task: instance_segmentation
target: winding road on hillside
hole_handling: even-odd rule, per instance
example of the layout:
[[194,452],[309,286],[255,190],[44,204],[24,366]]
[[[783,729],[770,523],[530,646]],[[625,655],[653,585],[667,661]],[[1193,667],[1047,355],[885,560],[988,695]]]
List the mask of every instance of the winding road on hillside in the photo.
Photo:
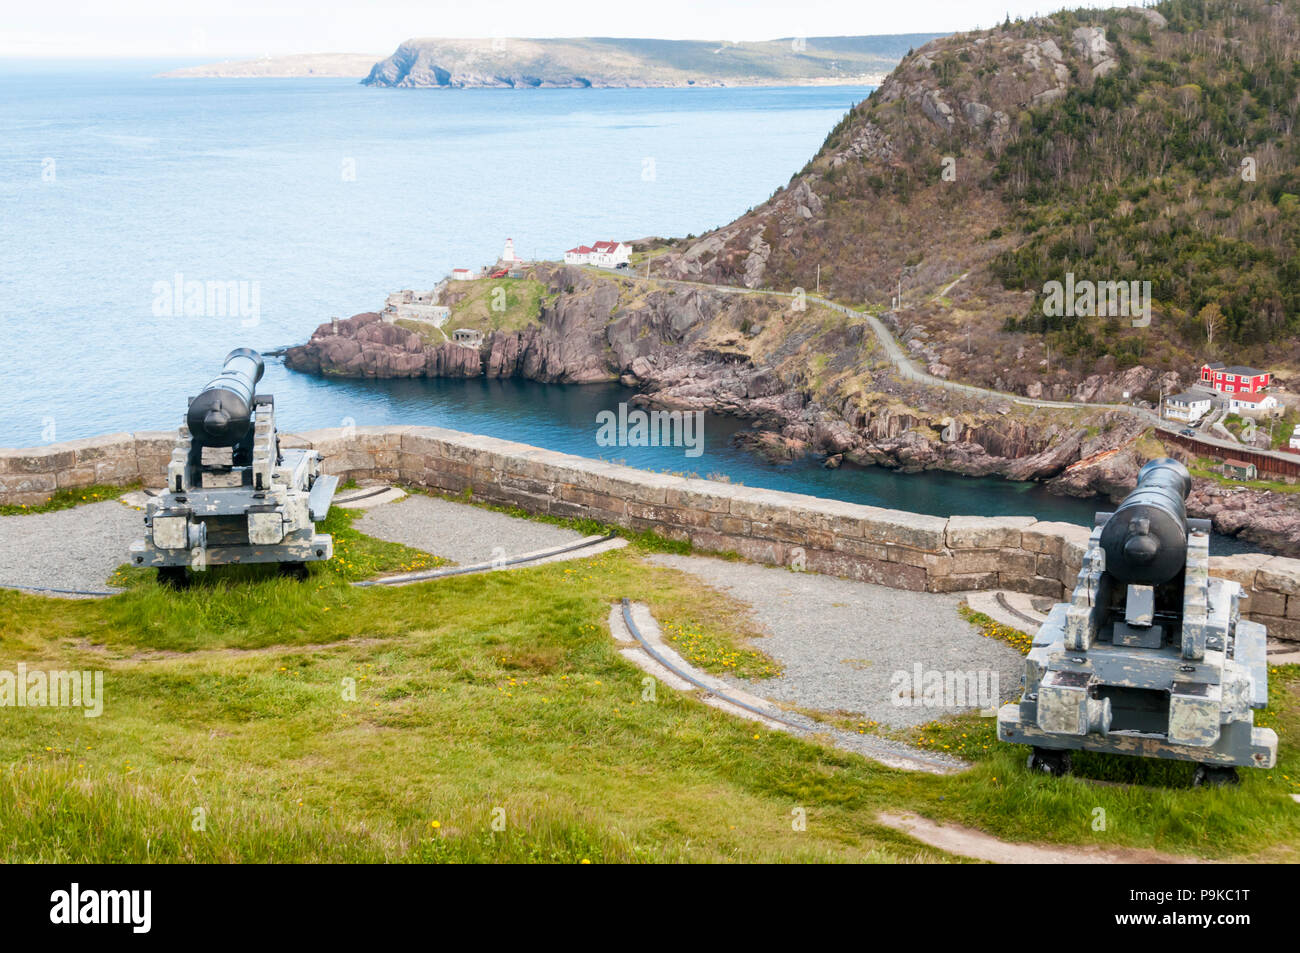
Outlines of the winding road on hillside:
[[[1046,409],[1115,411],[1128,414],[1167,434],[1176,435],[1182,427],[1169,422],[1150,409],[1127,404],[1043,400],[952,381],[938,377],[918,368],[883,321],[875,315],[854,309],[817,295],[804,293],[805,300],[836,310],[869,326],[894,368],[902,379],[971,396],[979,400],[995,400],[1029,407]],[[690,281],[653,276],[629,275],[623,273],[624,277],[682,287],[708,289],[725,293],[776,296],[794,299],[796,293]],[[1246,446],[1237,442],[1198,434],[1192,440],[1209,450],[1246,451],[1293,464],[1300,462],[1300,455]],[[592,267],[594,271],[607,273],[611,270]]]

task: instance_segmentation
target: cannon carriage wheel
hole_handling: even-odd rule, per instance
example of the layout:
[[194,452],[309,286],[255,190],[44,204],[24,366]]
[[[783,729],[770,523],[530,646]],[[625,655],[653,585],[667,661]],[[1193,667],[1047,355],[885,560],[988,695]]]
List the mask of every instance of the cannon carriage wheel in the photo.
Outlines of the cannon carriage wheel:
[[[191,584],[191,577],[186,566],[166,566],[158,568],[157,573],[158,584],[163,587],[175,590],[181,590],[188,589]],[[278,575],[300,581],[306,580],[309,575],[308,565],[303,562],[279,562],[277,566]]]
[[1222,765],[1198,763],[1193,779],[1193,787],[1217,787],[1241,784],[1236,767],[1229,765]]
[[277,567],[278,575],[300,581],[305,581],[309,574],[307,562],[280,562]]
[[158,568],[157,573],[158,584],[162,587],[178,590],[189,589],[190,578],[187,568],[183,566],[163,566]]
[[1035,746],[1027,760],[1027,767],[1032,771],[1042,772],[1051,776],[1062,776],[1070,774],[1072,770],[1072,761],[1071,752],[1067,749],[1052,749]]

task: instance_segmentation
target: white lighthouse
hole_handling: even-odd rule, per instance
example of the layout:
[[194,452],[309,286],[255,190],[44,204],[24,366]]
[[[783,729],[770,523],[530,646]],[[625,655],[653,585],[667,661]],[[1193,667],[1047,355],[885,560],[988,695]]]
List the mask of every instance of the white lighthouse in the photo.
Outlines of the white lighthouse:
[[504,250],[501,257],[501,261],[506,263],[516,262],[522,260],[516,257],[513,238],[507,238],[505,243]]

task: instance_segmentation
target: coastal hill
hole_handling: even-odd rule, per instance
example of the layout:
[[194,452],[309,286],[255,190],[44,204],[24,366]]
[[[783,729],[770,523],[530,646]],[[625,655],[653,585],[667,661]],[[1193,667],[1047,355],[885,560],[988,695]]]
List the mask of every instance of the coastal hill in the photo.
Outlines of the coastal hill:
[[459,88],[648,87],[878,83],[912,48],[923,45],[941,34],[902,34],[878,36],[793,38],[742,43],[623,38],[472,39],[411,39],[401,44],[391,56],[375,64],[363,83],[370,86]]
[[[1203,359],[1267,365],[1286,380],[1300,365],[1300,94],[1300,0],[1167,0],[1148,8],[1070,11],[935,40],[907,55],[884,83],[831,131],[819,153],[775,195],[733,223],[697,238],[675,241],[654,263],[663,276],[786,290],[799,286],[883,314],[933,373],[1037,397],[1098,399],[1090,380],[1139,368],[1177,374],[1185,385]],[[1153,324],[1143,329],[1125,319],[1045,317],[1043,286],[1068,274],[1094,281],[1151,281]],[[1134,393],[1155,402],[1157,374],[1145,374]],[[901,285],[903,308],[891,307]]]

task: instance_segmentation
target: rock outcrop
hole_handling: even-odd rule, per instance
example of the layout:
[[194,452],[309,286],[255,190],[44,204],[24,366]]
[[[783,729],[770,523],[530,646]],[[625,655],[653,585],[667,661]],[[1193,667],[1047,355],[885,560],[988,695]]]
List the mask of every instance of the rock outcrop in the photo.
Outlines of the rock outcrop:
[[[639,391],[633,402],[647,406],[718,413],[749,419],[754,426],[736,441],[777,464],[810,454],[859,465],[879,465],[911,472],[938,469],[970,475],[1041,481],[1060,494],[1118,499],[1135,486],[1137,470],[1154,449],[1149,442],[1139,446],[1147,428],[1140,418],[1118,411],[1094,412],[1082,420],[1069,420],[1052,410],[1031,411],[999,398],[980,401],[939,388],[903,383],[879,357],[875,338],[863,324],[828,309],[793,310],[791,299],[694,287],[650,284],[626,277],[606,277],[563,265],[538,265],[532,273],[548,290],[536,320],[519,330],[490,332],[475,348],[452,343],[427,344],[418,332],[386,323],[374,312],[319,326],[308,343],[285,353],[289,368],[335,377],[518,377],[548,383],[618,381]],[[1190,505],[1193,515],[1210,517],[1224,533],[1238,533],[1276,552],[1300,552],[1300,510],[1280,494],[1265,494],[1260,507],[1252,507],[1255,492],[1222,493],[1200,486]],[[1150,369],[1135,368],[1090,379],[1085,393],[1101,399],[1161,383]]]
[[1300,556],[1300,511],[1288,494],[1254,490],[1240,487],[1226,487],[1210,480],[1196,480],[1187,502],[1189,515],[1211,519],[1215,529],[1224,534],[1236,535],[1258,545],[1264,550],[1287,556]]
[[426,355],[418,335],[382,321],[378,313],[369,312],[356,315],[339,323],[336,334],[332,324],[320,325],[306,346],[288,349],[286,362],[292,369],[331,376],[385,378],[422,377],[426,370]]

